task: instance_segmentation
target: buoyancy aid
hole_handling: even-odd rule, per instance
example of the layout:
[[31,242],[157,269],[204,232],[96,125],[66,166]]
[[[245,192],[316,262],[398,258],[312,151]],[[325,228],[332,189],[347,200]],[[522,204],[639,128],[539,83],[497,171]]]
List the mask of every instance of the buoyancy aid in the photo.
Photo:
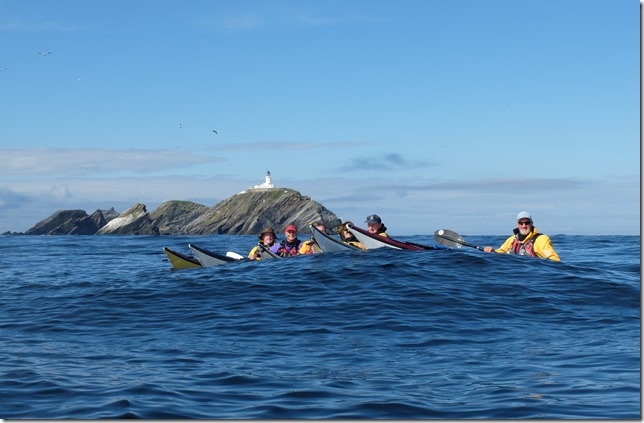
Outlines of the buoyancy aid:
[[515,236],[513,241],[506,253],[509,254],[522,255],[526,255],[532,257],[538,257],[534,250],[534,241],[542,234],[532,232],[526,236],[523,240],[520,240],[520,235],[518,229],[515,229]]
[[[558,262],[560,259],[553,247],[550,239],[546,234],[540,233],[536,227],[533,227],[530,233],[524,237],[520,236],[520,232],[517,227],[513,231],[513,235],[509,236],[499,249],[494,250],[498,253],[513,254],[518,255],[522,254],[527,256],[545,258]],[[517,244],[524,243],[523,247]],[[527,246],[528,251],[525,250]]]
[[296,238],[293,242],[289,242],[286,240],[281,241],[278,248],[275,252],[282,257],[293,256],[299,255],[299,251],[302,246],[302,242]]

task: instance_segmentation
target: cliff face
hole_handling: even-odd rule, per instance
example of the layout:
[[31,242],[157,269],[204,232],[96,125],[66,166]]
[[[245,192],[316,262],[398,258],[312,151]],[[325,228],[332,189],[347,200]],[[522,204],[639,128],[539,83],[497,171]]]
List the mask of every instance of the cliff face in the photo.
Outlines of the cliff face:
[[62,210],[56,212],[46,219],[38,223],[25,233],[29,235],[83,235],[94,234],[103,226],[108,223],[99,209],[90,216],[83,210]]
[[159,231],[157,226],[152,220],[144,204],[139,203],[131,207],[99,229],[96,233],[98,235],[108,234],[131,235],[159,235]]
[[205,235],[210,234],[255,235],[265,226],[272,226],[277,233],[281,233],[286,225],[294,223],[304,235],[309,233],[308,224],[316,220],[323,220],[330,230],[341,223],[337,216],[319,203],[289,188],[270,188],[266,189],[252,189],[233,196],[210,207],[187,201],[167,201],[149,214],[144,204],[136,204],[119,215],[113,208],[105,211],[98,210],[90,216],[83,210],[58,211],[48,218],[38,223],[25,234],[37,235],[87,235],[91,234],[148,235]]
[[160,234],[177,235],[189,235],[187,228],[193,221],[209,210],[208,207],[197,203],[186,201],[169,201],[162,204],[150,214],[151,219],[158,227]]
[[285,226],[293,222],[302,233],[309,233],[308,223],[318,220],[324,221],[329,228],[337,226],[341,223],[337,216],[319,203],[306,196],[302,196],[299,192],[285,188],[272,188],[257,190],[249,190],[224,200],[212,207],[186,226],[186,233],[191,234],[258,234],[261,229],[266,226],[272,226],[277,233],[282,232]]

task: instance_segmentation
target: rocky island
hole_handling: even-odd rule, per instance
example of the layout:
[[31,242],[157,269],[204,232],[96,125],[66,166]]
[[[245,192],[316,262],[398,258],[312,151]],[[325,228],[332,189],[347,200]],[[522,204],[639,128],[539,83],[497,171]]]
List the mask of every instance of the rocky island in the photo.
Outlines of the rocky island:
[[247,189],[210,207],[189,201],[174,200],[165,202],[149,214],[144,204],[138,203],[121,213],[116,212],[113,208],[106,210],[97,210],[89,216],[85,210],[62,210],[54,213],[28,230],[24,235],[199,235],[218,234],[241,235],[256,235],[263,227],[270,226],[280,233],[286,225],[293,223],[299,228],[301,233],[309,233],[308,224],[316,220],[323,220],[330,229],[342,223],[338,217],[319,203],[293,189],[276,187],[272,184],[270,172],[267,172],[265,183]]

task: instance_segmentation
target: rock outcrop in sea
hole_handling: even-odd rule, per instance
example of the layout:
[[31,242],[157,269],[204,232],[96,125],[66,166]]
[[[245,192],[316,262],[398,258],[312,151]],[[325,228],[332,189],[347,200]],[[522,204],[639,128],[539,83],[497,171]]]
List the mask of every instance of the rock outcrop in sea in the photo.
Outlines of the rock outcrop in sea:
[[89,235],[97,233],[96,232],[119,214],[112,208],[108,210],[97,210],[89,216],[84,210],[62,210],[56,212],[46,219],[38,223],[26,232],[27,235]]
[[28,230],[25,234],[38,235],[189,235],[226,234],[233,235],[256,235],[264,226],[272,226],[279,234],[287,224],[293,223],[300,229],[300,233],[305,234],[309,233],[308,224],[317,220],[323,220],[330,230],[341,223],[340,219],[321,204],[294,190],[286,188],[264,188],[258,189],[249,189],[222,201],[211,207],[188,201],[168,200],[149,214],[144,204],[138,203],[120,214],[112,210],[97,210],[91,216],[82,210],[66,210],[58,211]]
[[98,235],[106,234],[123,235],[160,235],[157,225],[152,220],[144,204],[138,203],[131,207],[103,226],[95,233]]

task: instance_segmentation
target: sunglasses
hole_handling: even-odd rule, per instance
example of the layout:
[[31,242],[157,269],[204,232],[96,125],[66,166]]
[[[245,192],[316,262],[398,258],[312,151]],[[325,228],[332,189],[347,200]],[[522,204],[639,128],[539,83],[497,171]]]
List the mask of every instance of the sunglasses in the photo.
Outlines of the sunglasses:
[[518,225],[527,226],[532,224],[532,221],[518,221]]

